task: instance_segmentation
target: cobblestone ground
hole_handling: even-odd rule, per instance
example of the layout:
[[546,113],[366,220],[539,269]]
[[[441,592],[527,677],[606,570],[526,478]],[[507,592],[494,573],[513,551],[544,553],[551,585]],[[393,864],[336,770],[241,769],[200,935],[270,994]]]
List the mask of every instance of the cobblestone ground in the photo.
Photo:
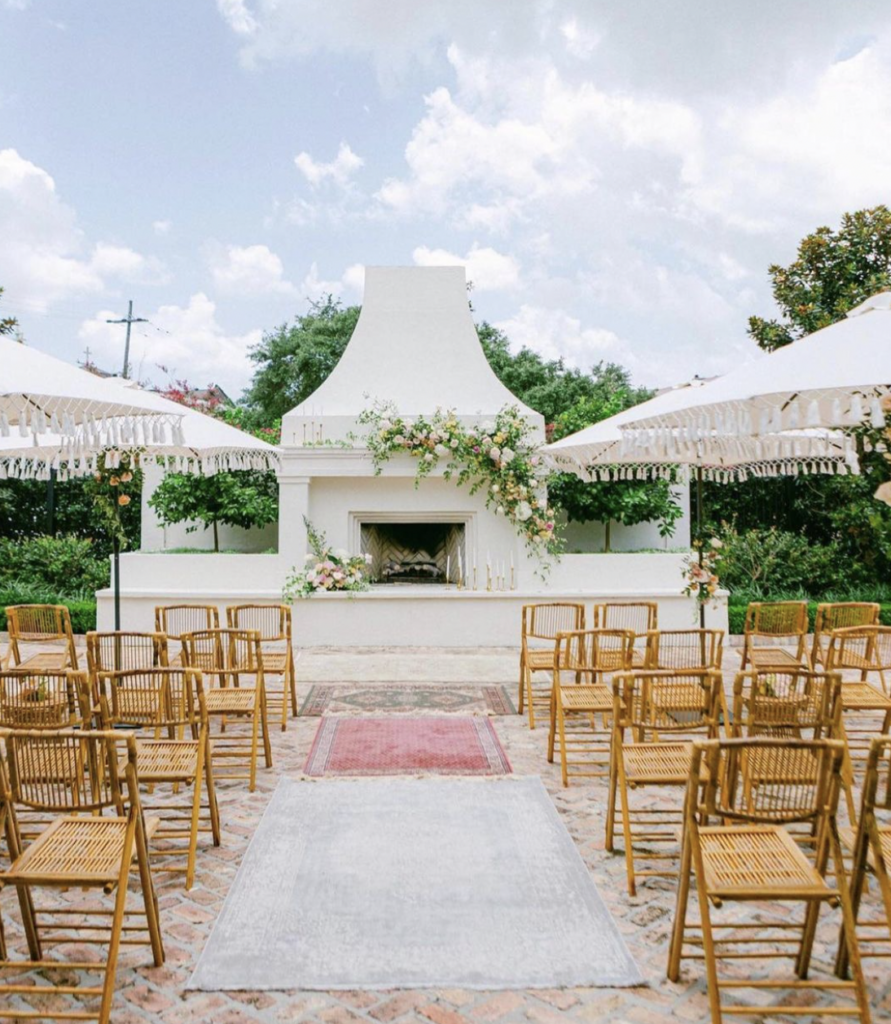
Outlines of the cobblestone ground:
[[[709,1018],[702,964],[686,962],[680,984],[667,982],[665,972],[674,901],[674,880],[649,880],[633,899],[627,896],[623,856],[605,852],[603,837],[607,792],[606,781],[575,782],[567,790],[561,787],[558,768],[545,761],[547,729],[529,730],[521,716],[503,716],[492,720],[517,774],[540,774],[648,984],[624,990],[586,989],[547,991],[472,992],[463,990],[218,993],[186,992],[186,984],[231,884],[248,843],[280,776],[298,778],[320,719],[291,720],[286,733],[273,731],[274,769],[261,772],[256,793],[249,794],[244,783],[227,782],[218,786],[224,836],[221,848],[200,848],[195,886],[187,894],[176,876],[161,876],[157,882],[167,960],[162,968],[147,966],[146,947],[131,948],[121,955],[113,1019],[118,1024],[211,1024],[311,1022],[334,1024],[417,1021],[426,1024],[464,1024],[468,1022],[636,1022],[640,1024],[671,1019],[701,1021]],[[891,1015],[891,972],[888,960],[865,961],[875,1021]],[[0,904],[14,956],[23,956],[22,937],[13,892],[0,893]],[[816,960],[830,965],[835,952],[837,918],[832,914],[817,939]],[[368,677],[383,685],[387,682],[387,652],[369,653]],[[429,652],[425,680],[449,678],[455,663],[438,673],[436,657],[450,660],[445,652]],[[501,681],[513,687],[513,671],[506,675],[507,658],[493,674],[491,659],[482,664],[489,683],[501,671]],[[738,653],[730,649],[724,658],[732,671],[738,663]],[[305,677],[300,683],[302,700],[308,687]],[[816,1016],[788,1018],[808,1022]]]

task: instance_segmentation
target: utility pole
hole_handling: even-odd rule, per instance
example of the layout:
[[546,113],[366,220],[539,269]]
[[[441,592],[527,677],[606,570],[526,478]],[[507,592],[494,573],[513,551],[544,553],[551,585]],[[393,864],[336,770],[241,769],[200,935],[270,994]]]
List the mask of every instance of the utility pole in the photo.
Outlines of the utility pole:
[[126,332],[123,369],[122,375],[124,379],[129,379],[129,359],[131,327],[132,323],[149,322],[144,318],[133,318],[133,299],[129,300],[128,313],[126,317],[113,320],[105,321],[110,324],[126,324]]

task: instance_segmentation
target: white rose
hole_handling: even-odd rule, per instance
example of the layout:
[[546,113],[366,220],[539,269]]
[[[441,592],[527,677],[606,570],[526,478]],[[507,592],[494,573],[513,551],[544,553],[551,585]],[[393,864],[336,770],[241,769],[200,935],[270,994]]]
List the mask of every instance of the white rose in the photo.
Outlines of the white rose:
[[495,428],[495,424],[491,421],[486,421],[481,425],[481,429],[486,433],[491,433]]
[[442,456],[448,454],[449,450],[448,448],[441,444],[437,444],[434,450],[438,456]]
[[433,454],[428,452],[423,457],[424,461],[427,462],[432,462],[434,458]]
[[373,561],[373,557],[370,553],[366,553],[364,556],[365,563],[368,565],[371,565]]
[[381,430],[386,431],[390,430],[392,427],[392,423],[387,419],[385,419],[380,422],[380,426]]
[[723,548],[723,543],[720,539],[715,537],[716,538],[711,538],[710,544],[713,549],[719,549]]
[[304,562],[308,562],[312,561],[315,557],[315,555],[314,554],[310,552],[305,555]]
[[497,447],[492,447],[489,452],[490,458],[494,461],[498,461],[501,456],[501,450]]
[[453,439],[450,443],[450,448],[455,449],[459,446],[459,442],[457,439]]
[[533,511],[529,503],[525,501],[522,501],[518,503],[516,510],[516,517],[519,521],[524,522],[531,518]]
[[335,549],[333,553],[335,557],[343,561],[348,560],[350,556],[348,551],[344,549],[340,548],[341,549]]
[[516,452],[506,447],[501,451],[501,461],[506,464],[512,461],[515,457]]

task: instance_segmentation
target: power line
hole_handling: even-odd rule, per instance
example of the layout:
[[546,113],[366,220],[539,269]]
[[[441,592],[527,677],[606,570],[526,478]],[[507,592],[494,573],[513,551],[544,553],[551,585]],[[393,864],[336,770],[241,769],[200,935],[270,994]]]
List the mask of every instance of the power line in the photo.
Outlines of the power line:
[[133,317],[133,300],[131,299],[128,306],[128,313],[126,317],[105,321],[110,324],[126,324],[126,331],[122,377],[129,380],[129,358],[131,331],[131,327],[133,323],[148,323],[147,318]]

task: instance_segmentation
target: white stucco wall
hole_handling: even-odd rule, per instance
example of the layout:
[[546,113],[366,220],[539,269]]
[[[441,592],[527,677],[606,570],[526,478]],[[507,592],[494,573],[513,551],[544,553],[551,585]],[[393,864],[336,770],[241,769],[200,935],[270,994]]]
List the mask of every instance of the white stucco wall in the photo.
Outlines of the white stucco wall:
[[[612,552],[629,552],[652,549],[660,551],[670,551],[688,547],[691,540],[691,526],[689,488],[685,486],[673,487],[675,499],[683,509],[683,515],[676,523],[673,535],[666,538],[660,537],[657,522],[643,523],[628,527],[615,522],[611,524],[610,543]],[[569,553],[603,552],[605,538],[605,525],[597,522],[582,523],[568,522],[564,527],[565,550]]]

